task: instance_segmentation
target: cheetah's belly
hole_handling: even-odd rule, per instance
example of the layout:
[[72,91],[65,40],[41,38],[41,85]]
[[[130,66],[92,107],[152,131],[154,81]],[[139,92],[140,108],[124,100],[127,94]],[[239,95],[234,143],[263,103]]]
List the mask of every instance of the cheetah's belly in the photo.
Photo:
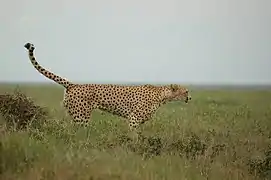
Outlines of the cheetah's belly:
[[98,105],[98,109],[111,113],[115,115],[121,116],[122,117],[127,118],[131,112],[131,110],[129,106],[126,106],[122,104],[121,105],[116,103],[112,104],[103,103]]

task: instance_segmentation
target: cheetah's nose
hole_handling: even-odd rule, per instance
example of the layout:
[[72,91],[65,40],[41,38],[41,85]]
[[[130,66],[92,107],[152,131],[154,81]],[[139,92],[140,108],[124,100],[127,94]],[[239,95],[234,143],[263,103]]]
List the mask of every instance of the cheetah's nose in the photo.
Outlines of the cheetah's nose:
[[186,97],[185,102],[185,103],[189,103],[187,102],[190,101],[192,99],[190,95],[189,97]]

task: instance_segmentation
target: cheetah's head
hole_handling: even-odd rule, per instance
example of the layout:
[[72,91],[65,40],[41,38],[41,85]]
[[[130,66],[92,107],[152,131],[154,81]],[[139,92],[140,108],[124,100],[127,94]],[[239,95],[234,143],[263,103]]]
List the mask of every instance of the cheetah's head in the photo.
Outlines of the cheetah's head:
[[170,101],[177,101],[184,100],[186,104],[187,103],[192,99],[189,93],[189,90],[186,88],[182,86],[175,84],[170,84],[168,87],[169,91],[170,91],[167,95],[167,99]]

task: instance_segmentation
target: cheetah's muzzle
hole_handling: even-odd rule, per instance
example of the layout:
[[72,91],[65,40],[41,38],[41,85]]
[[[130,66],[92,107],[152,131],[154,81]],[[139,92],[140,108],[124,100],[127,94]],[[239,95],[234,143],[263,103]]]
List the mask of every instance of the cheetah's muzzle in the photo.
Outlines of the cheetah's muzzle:
[[185,103],[189,103],[187,102],[189,101],[193,98],[189,97],[186,97],[185,102]]

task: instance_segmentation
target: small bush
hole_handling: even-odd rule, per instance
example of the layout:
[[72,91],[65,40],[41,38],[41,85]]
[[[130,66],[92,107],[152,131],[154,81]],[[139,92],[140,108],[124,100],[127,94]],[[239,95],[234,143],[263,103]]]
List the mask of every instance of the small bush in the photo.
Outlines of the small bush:
[[[0,94],[0,113],[6,121],[6,124],[9,126],[21,129],[27,127],[27,125],[31,124],[36,125],[40,124],[41,121],[44,121],[48,113],[45,108],[39,106],[34,103],[32,99],[28,97],[17,88],[18,89],[15,89],[13,93]],[[35,123],[35,122],[39,122],[40,123]]]

